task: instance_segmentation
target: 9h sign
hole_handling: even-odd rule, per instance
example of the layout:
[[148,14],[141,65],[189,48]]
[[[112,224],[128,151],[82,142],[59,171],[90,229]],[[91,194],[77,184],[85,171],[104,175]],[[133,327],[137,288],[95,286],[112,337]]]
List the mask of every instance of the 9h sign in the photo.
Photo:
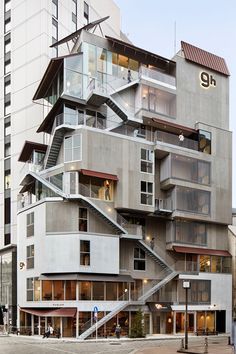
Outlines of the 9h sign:
[[213,76],[213,75],[210,74],[206,72],[202,71],[199,76],[200,80],[200,84],[203,88],[208,89],[210,86],[215,87],[216,87],[216,81]]

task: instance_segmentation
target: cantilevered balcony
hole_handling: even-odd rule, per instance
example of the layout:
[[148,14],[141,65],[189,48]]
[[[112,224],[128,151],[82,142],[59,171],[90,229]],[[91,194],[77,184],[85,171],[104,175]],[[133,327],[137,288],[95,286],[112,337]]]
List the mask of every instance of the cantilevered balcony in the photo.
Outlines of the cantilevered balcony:
[[143,66],[141,66],[139,70],[140,78],[145,80],[148,81],[166,86],[166,87],[170,87],[175,88],[176,86],[176,79],[174,76],[170,75],[167,74],[160,71],[159,71],[153,67],[152,68],[148,68]]
[[156,130],[154,134],[154,140],[157,144],[159,142],[173,145],[193,150],[198,151],[198,141],[188,138],[184,137],[184,138],[182,141],[178,135],[167,132],[162,131],[160,130]]

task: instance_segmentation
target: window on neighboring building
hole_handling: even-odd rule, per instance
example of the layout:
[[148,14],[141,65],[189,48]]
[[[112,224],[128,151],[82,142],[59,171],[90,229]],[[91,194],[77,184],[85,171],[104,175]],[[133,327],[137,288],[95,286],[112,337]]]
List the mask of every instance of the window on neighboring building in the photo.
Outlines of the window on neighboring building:
[[141,168],[140,166],[141,172],[151,173],[152,175],[153,171],[153,155],[154,155],[152,150],[146,149],[141,148]]
[[11,70],[11,53],[10,51],[6,53],[5,52],[4,59],[4,73],[6,74],[10,72]]
[[5,10],[4,21],[5,28],[4,29],[6,34],[9,30],[10,32],[11,26],[11,11],[10,9],[6,11]]
[[72,0],[72,21],[74,25],[74,31],[78,30],[77,29],[77,0]]
[[53,17],[52,19],[52,36],[57,42],[58,38],[58,23]]
[[28,278],[26,279],[27,283],[27,295],[26,297],[27,301],[33,301],[34,299],[33,300],[34,286],[34,279],[32,278]]
[[56,18],[58,18],[58,0],[52,0],[52,15]]
[[79,231],[82,231],[87,232],[88,230],[88,213],[87,208],[85,208],[79,207]]
[[69,136],[65,137],[64,140],[64,160],[65,162],[81,160],[81,134],[76,134],[78,135]]
[[81,240],[80,243],[80,265],[89,266],[90,264],[90,241]]
[[11,242],[11,235],[12,234],[8,233],[4,235],[4,246],[9,245]]
[[5,137],[10,135],[11,133],[11,121],[10,117],[6,117],[8,118],[5,118],[4,123],[4,131],[5,129],[4,133]]
[[141,204],[149,205],[153,205],[153,183],[144,181],[141,181]]
[[27,269],[35,268],[34,267],[34,245],[31,245],[27,246]]
[[34,236],[34,212],[30,212],[32,213],[27,214],[27,227],[26,225],[27,231],[27,237]]
[[11,33],[9,33],[5,35],[4,40],[4,52],[6,53],[10,52],[11,48]]
[[89,6],[85,1],[84,4],[84,18],[85,18],[87,23],[86,24],[90,23],[89,22]]
[[134,270],[138,270],[145,271],[146,269],[146,257],[145,250],[144,252],[141,248],[135,247],[134,250]]
[[8,189],[12,188],[11,187],[11,173],[8,169],[4,174],[5,174],[4,179],[5,177],[5,190]]

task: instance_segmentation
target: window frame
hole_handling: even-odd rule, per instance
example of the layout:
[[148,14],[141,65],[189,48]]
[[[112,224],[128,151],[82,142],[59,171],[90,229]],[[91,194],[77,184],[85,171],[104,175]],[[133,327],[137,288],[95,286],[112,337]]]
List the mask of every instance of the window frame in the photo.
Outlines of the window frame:
[[[33,212],[26,214],[26,235],[27,237],[31,237],[34,236],[34,216],[34,212]],[[30,228],[32,228],[33,229],[32,232],[29,232]]]
[[34,244],[30,245],[27,245],[26,248],[26,269],[34,269],[34,257],[35,253]]
[[[87,267],[91,266],[91,244],[90,240],[80,240],[80,266],[85,267]],[[83,243],[88,243],[88,249],[90,250],[86,251],[82,250],[83,248]],[[88,256],[88,261],[85,261],[86,258],[84,257]],[[89,264],[86,264],[87,263]]]
[[[145,251],[144,251],[139,247],[134,247],[133,258],[133,270],[136,271],[144,271],[145,273],[146,269],[146,262],[147,260]],[[136,264],[137,265],[142,262],[144,265],[144,269],[140,269],[136,268]],[[143,252],[144,253],[144,257],[141,257],[141,253]],[[136,257],[135,253],[138,252],[138,257]]]
[[[141,180],[140,183],[140,204],[143,205],[150,206],[154,206],[154,184],[153,182],[145,181]],[[144,195],[146,196],[146,200],[148,200],[148,197],[152,196],[152,202],[151,204],[147,203],[142,203],[142,194],[144,197]],[[146,185],[146,191],[143,191],[142,188],[142,183],[145,183]],[[152,193],[148,192],[149,186],[150,184],[152,187]]]
[[[89,228],[89,223],[88,214],[89,216],[88,210],[87,208],[79,206],[78,213],[78,230],[81,232],[88,232]],[[80,215],[80,211],[83,210],[81,209],[86,210],[86,217],[81,217]],[[85,223],[85,230],[82,230],[81,227],[80,223],[81,221]]]
[[[153,150],[150,149],[140,148],[140,171],[141,173],[145,173],[151,175],[155,174],[154,173],[154,154]],[[147,170],[145,171],[142,170],[142,165],[144,162]],[[142,158],[142,151],[145,151],[145,159]],[[151,172],[148,172],[148,165],[152,166],[151,167]],[[150,161],[148,158],[150,158],[151,157]]]
[[[78,134],[67,136],[64,137],[64,162],[67,163],[78,161],[81,161],[82,159],[82,134],[80,133]],[[74,160],[74,154],[73,152],[74,148],[80,148],[80,154],[79,159]],[[80,136],[80,145],[78,146],[74,146],[74,137],[77,137]],[[71,150],[71,161],[70,159],[68,160],[65,159],[66,155],[66,150]],[[72,138],[71,139],[71,146],[70,148],[66,148],[65,140]]]

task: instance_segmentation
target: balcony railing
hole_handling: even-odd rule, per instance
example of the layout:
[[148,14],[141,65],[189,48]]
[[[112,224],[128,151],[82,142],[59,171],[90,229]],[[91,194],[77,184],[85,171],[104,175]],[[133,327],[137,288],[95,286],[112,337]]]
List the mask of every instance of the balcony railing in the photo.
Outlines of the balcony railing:
[[175,77],[172,76],[161,72],[153,69],[148,68],[141,66],[140,69],[140,73],[141,77],[147,77],[157,81],[162,82],[168,84],[172,86],[176,86],[176,81]]
[[172,204],[172,200],[169,198],[165,198],[167,199],[155,199],[155,211],[163,211],[172,212],[173,209]]
[[161,142],[177,146],[182,147],[193,150],[198,151],[198,141],[197,141],[184,137],[184,140],[180,140],[178,135],[161,131],[156,130],[154,134],[154,141],[157,142]]

